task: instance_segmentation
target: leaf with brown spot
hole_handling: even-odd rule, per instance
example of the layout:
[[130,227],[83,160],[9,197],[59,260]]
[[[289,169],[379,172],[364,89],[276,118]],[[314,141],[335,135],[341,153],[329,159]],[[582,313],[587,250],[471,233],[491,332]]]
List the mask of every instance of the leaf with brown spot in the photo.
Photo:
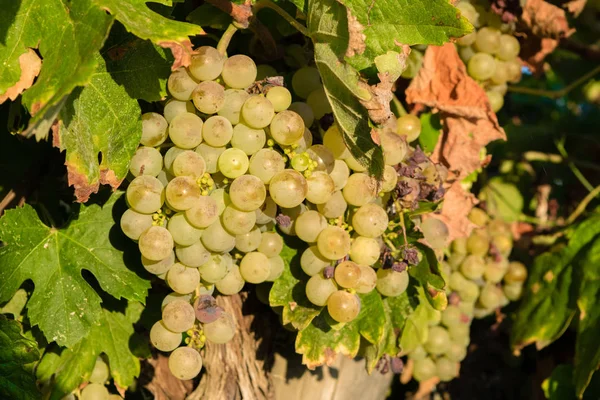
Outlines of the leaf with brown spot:
[[469,212],[478,202],[474,195],[464,189],[459,181],[455,181],[450,187],[444,196],[441,212],[438,214],[429,214],[424,217],[437,218],[445,223],[449,230],[449,241],[462,237],[468,237],[473,229],[476,227],[468,218]]
[[534,34],[540,37],[558,39],[570,36],[576,30],[569,27],[568,21],[564,10],[543,0],[528,0],[524,6],[521,20]]
[[453,44],[447,44],[441,47],[431,46],[426,51],[421,69],[406,91],[407,102],[422,104],[440,110],[445,129],[431,157],[434,162],[442,162],[461,179],[480,168],[485,161],[480,155],[483,148],[492,141],[506,138],[505,132],[499,124],[496,115],[492,110],[483,88],[468,76],[465,65],[460,59]]
[[348,27],[348,33],[349,37],[348,42],[348,47],[345,54],[346,57],[354,57],[352,56],[363,54],[366,48],[366,42],[365,44],[366,35],[363,33],[365,28],[352,13],[350,9],[347,9]]
[[252,16],[252,10],[251,6],[252,2],[250,0],[246,0],[243,4],[237,4],[232,2],[228,0],[207,0],[207,2],[220,9],[231,16],[242,28],[248,28],[250,24],[249,20]]
[[171,69],[173,71],[180,67],[186,67],[190,65],[192,56],[193,48],[191,41],[186,40],[181,42],[177,42],[169,41],[159,42],[158,45],[164,48],[170,49],[173,55],[174,59]]
[[31,48],[25,53],[21,54],[19,58],[19,63],[21,71],[21,75],[19,81],[14,85],[6,90],[0,97],[0,104],[4,103],[7,99],[15,100],[19,94],[30,87],[40,71],[42,64],[41,60],[36,53]]

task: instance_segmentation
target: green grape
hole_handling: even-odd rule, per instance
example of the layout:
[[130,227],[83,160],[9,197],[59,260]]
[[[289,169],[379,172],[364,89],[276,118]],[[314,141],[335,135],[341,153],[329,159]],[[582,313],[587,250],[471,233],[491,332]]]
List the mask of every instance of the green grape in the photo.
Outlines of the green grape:
[[263,232],[262,235],[261,242],[258,248],[258,251],[264,254],[269,258],[278,256],[283,248],[283,239],[278,233],[274,232]]
[[456,43],[459,45],[464,47],[473,45],[475,42],[477,36],[477,32],[474,31],[458,39],[457,39]]
[[202,135],[203,123],[201,118],[192,113],[183,113],[172,119],[169,128],[169,136],[172,142],[178,147],[182,149],[191,149],[197,147],[202,141]]
[[175,254],[172,250],[171,253],[165,258],[161,260],[155,261],[157,260],[150,260],[143,256],[141,257],[141,261],[144,268],[149,272],[153,274],[158,275],[165,273],[175,264]]
[[505,61],[509,61],[515,59],[519,54],[520,50],[520,46],[519,42],[516,37],[508,34],[501,34],[499,41],[499,46],[498,50],[496,54],[498,58]]
[[303,137],[305,129],[304,121],[295,111],[285,110],[276,114],[272,119],[270,126],[270,133],[273,139],[280,145],[291,145],[299,141]]
[[522,74],[522,69],[520,61],[517,59],[513,60],[511,60],[506,62],[506,67],[508,70],[509,82],[512,83],[517,83],[521,80]]
[[[491,82],[495,85],[502,85],[506,83],[509,79],[509,71],[505,62],[497,60],[496,63],[496,68],[494,74],[491,78]],[[498,91],[492,90],[487,90],[492,92],[496,92]]]
[[303,251],[300,261],[300,265],[303,271],[309,276],[313,276],[319,273],[326,267],[330,265],[330,261],[321,255],[316,245],[312,245]]
[[420,360],[415,360],[413,370],[413,376],[417,381],[422,382],[432,378],[436,376],[437,370],[435,362],[430,358],[425,358]]
[[269,184],[273,176],[285,170],[285,162],[281,154],[274,150],[265,148],[265,149],[260,150],[251,157],[249,165],[249,173],[257,177],[265,184]]
[[216,288],[221,294],[226,295],[233,295],[240,292],[244,286],[245,282],[241,274],[237,265],[233,265],[227,274],[222,279],[215,283]]
[[162,206],[164,202],[164,188],[162,184],[157,178],[146,175],[142,175],[135,178],[129,185],[126,192],[126,196],[127,202],[132,209],[137,212],[143,214],[151,214],[159,210]]
[[473,280],[480,279],[483,275],[485,268],[485,260],[479,255],[472,254],[466,257],[460,267],[460,272],[467,278]]
[[[169,270],[167,274],[166,280],[172,290],[178,293],[183,294],[192,293],[196,288],[200,282],[200,276],[197,268],[189,267],[179,263],[175,263]],[[168,323],[165,322],[169,329],[173,330]]]
[[462,288],[458,290],[461,300],[468,302],[472,302],[476,301],[479,296],[480,292],[478,285],[472,281],[466,280]]
[[270,264],[267,256],[259,252],[250,252],[245,254],[240,263],[240,272],[245,281],[256,284],[264,282],[270,276]]
[[133,240],[138,240],[142,233],[153,225],[153,220],[152,215],[139,213],[131,209],[127,209],[122,216],[120,221],[120,225],[123,232],[126,236]]
[[498,92],[499,93],[503,96],[505,96],[508,90],[508,85],[505,83],[497,85],[492,85],[488,86],[488,91],[494,92]]
[[[163,111],[164,119],[169,123],[177,116],[184,113],[195,113],[196,109],[191,101],[182,101],[175,99],[170,99],[165,103]],[[167,133],[165,130],[164,134],[163,143],[167,136]],[[163,142],[155,144],[151,144],[148,146],[157,146]],[[146,113],[149,114],[157,114],[155,113]]]
[[308,300],[313,304],[317,306],[325,306],[329,298],[333,293],[337,291],[337,287],[333,279],[328,279],[324,277],[320,273],[312,276],[307,282],[305,290]]
[[449,348],[444,355],[450,360],[455,362],[459,362],[463,361],[467,354],[467,350],[463,343],[460,343],[453,340],[451,343]]
[[527,273],[528,275],[527,269],[524,264],[515,261],[509,263],[507,272],[504,277],[504,281],[509,284],[518,283],[524,283],[527,278]]
[[458,50],[459,56],[464,63],[468,65],[468,63],[473,56],[477,53],[473,48],[472,46],[467,46],[465,47],[460,47]]
[[349,289],[354,288],[359,284],[361,276],[361,270],[358,264],[354,262],[350,261],[344,261],[336,266],[334,273],[334,277],[336,282],[340,287]]
[[212,322],[203,324],[203,330],[207,340],[213,343],[217,344],[221,344],[229,342],[235,334],[236,327],[233,319],[230,315],[226,313],[222,313],[220,317],[216,320]]
[[256,214],[257,224],[263,224],[274,223],[277,212],[277,206],[275,202],[268,196],[265,201],[259,209],[255,210]]
[[362,206],[355,212],[352,218],[352,225],[354,229],[359,235],[371,238],[375,238],[381,236],[387,229],[389,221],[386,211],[378,205],[373,203],[369,203]]
[[206,170],[206,163],[202,156],[194,151],[186,150],[178,153],[173,162],[171,168],[174,176],[188,176],[195,179],[200,178],[203,176]]
[[455,378],[458,374],[459,364],[456,362],[449,359],[450,358],[442,357],[436,360],[436,369],[437,373],[436,374],[442,382],[446,382],[450,381]]
[[226,150],[225,147],[220,147],[216,148],[209,145],[205,143],[201,143],[195,150],[195,152],[202,156],[205,161],[206,165],[206,172],[213,174],[219,172],[218,164],[218,160],[221,154]]
[[276,112],[279,112],[287,109],[291,105],[292,99],[291,94],[289,90],[282,86],[273,86],[268,90],[266,94],[266,98],[270,100],[273,105]]
[[193,77],[189,75],[188,71],[184,68],[179,68],[172,72],[168,79],[167,86],[170,94],[176,99],[182,101],[186,101],[191,99],[192,93],[198,84],[198,83]]
[[325,133],[323,137],[323,144],[327,149],[331,151],[334,157],[339,160],[342,160],[350,156],[350,151],[347,147],[344,141],[341,133],[338,128],[336,124],[333,124]]
[[175,252],[179,261],[185,265],[189,267],[194,267],[196,268],[207,262],[211,254],[204,246],[200,241],[198,241],[189,246],[176,246]]
[[326,258],[332,260],[337,260],[346,256],[350,250],[351,242],[348,232],[341,228],[336,226],[327,226],[319,235],[317,241],[317,245],[320,253]]
[[249,157],[263,148],[266,142],[266,135],[264,129],[253,129],[239,122],[233,129],[233,135],[231,139],[231,145],[234,147],[243,150]]
[[188,222],[193,226],[197,228],[205,228],[212,224],[219,217],[219,210],[216,201],[211,196],[200,196],[195,202],[193,207],[185,211],[185,215]]
[[168,257],[171,253],[174,245],[173,239],[169,231],[163,227],[153,226],[148,229],[140,236],[138,244],[142,255],[150,260],[158,261]]
[[251,95],[244,103],[241,110],[241,114],[244,124],[255,129],[260,129],[269,126],[275,114],[274,108],[271,102],[265,97],[261,95]]
[[295,155],[291,158],[290,163],[293,169],[299,172],[302,172],[307,170],[310,165],[311,160],[310,159],[305,153],[301,153]]
[[467,249],[469,253],[474,255],[483,256],[487,254],[489,249],[490,241],[486,234],[482,232],[474,232],[467,240]]
[[418,346],[408,353],[408,358],[414,361],[422,360],[426,358],[428,355],[427,351],[420,345],[418,345]]
[[365,294],[370,292],[375,289],[377,282],[377,278],[378,280],[377,274],[374,269],[369,266],[359,265],[361,272],[361,277],[357,286],[354,288],[357,293]]
[[218,214],[221,215],[227,205],[231,204],[230,195],[222,188],[219,189],[216,189],[211,192],[209,196],[215,200],[217,204]]
[[348,157],[349,158],[344,159],[344,161],[350,169],[356,172],[364,172],[368,169],[367,168],[352,156]]
[[240,251],[244,253],[251,252],[257,250],[262,240],[262,233],[258,227],[256,227],[246,234],[236,235],[235,242],[235,248]]
[[457,324],[461,324],[468,323],[468,318],[465,322],[465,316],[459,308],[455,305],[450,305],[442,312],[441,319],[442,322],[446,327],[450,327]]
[[486,212],[481,209],[477,208],[473,208],[469,213],[468,217],[470,221],[479,227],[483,227],[485,225],[489,222],[489,217]]
[[110,375],[108,366],[102,357],[98,357],[95,364],[88,381],[92,383],[103,384],[108,380]]
[[285,268],[284,260],[278,255],[273,257],[269,257],[270,274],[265,281],[273,282],[281,276]]
[[379,136],[384,155],[384,161],[386,165],[397,165],[405,159],[408,150],[408,146],[405,139],[394,132],[390,130],[383,130],[379,132]]
[[419,136],[421,132],[421,123],[418,117],[414,115],[410,114],[406,114],[398,119],[396,125],[396,133],[402,136],[406,136],[408,142],[412,142],[416,140]]
[[334,187],[336,191],[340,191],[347,183],[348,179],[350,175],[350,171],[347,164],[344,161],[335,159],[333,170],[329,174],[334,182]]
[[408,286],[409,279],[407,271],[397,272],[391,269],[379,269],[377,272],[377,279],[376,288],[382,295],[390,297],[395,297],[405,292]]
[[172,209],[183,211],[187,210],[193,207],[201,196],[200,189],[196,182],[196,180],[188,176],[179,176],[170,181],[165,190],[165,195],[167,203]]
[[173,332],[178,332],[176,333],[184,332],[193,327],[196,318],[193,306],[185,300],[180,299],[172,301],[166,305],[162,311],[162,322],[165,328]]
[[341,191],[338,190],[332,194],[328,201],[324,203],[316,205],[318,210],[325,218],[337,218],[343,215],[347,208],[347,204],[343,196]]
[[171,174],[172,174],[172,169],[173,163],[175,159],[178,155],[182,153],[187,150],[177,147],[172,147],[167,150],[163,160],[164,166],[164,170],[165,170]]
[[369,266],[374,265],[380,257],[380,251],[381,247],[379,242],[375,239],[367,237],[358,236],[353,239],[349,254],[351,260],[359,264]]
[[257,66],[257,75],[256,80],[262,80],[268,77],[272,77],[277,76],[278,73],[276,69],[270,65],[266,64],[262,64]]
[[222,223],[225,229],[231,234],[236,235],[247,233],[251,231],[255,224],[256,220],[256,215],[254,211],[245,212],[237,209],[232,205],[228,205],[225,209],[222,216]]
[[142,133],[140,143],[144,146],[154,147],[160,145],[167,139],[168,135],[167,129],[168,127],[168,123],[162,115],[153,112],[143,113],[142,118]]
[[237,89],[243,89],[248,87],[254,83],[257,75],[257,68],[255,63],[250,57],[243,55],[234,55],[225,60],[221,76],[227,86]]
[[470,326],[466,324],[461,324],[459,325],[454,325],[449,328],[449,332],[452,343],[457,343],[465,347],[469,346],[470,340]]
[[507,256],[511,251],[513,246],[513,242],[511,234],[507,233],[498,233],[492,235],[491,239],[491,243],[493,244],[500,254]]
[[521,297],[523,289],[523,284],[521,283],[511,283],[503,286],[503,290],[504,294],[508,300],[512,301],[516,301],[517,300]]
[[295,144],[296,148],[296,152],[302,152],[307,150],[313,143],[313,137],[311,131],[307,128],[305,126],[303,137],[296,143]]
[[295,225],[295,233],[300,239],[307,243],[313,243],[317,241],[318,236],[328,225],[325,217],[318,212],[313,210],[305,211],[297,217]]
[[479,14],[476,8],[470,3],[465,1],[460,1],[455,7],[460,10],[462,15],[472,24],[476,27],[480,26],[479,21]]
[[313,111],[314,114],[317,119],[321,119],[325,115],[333,112],[333,111],[326,94],[324,88],[321,86],[313,91],[309,94],[306,101]]
[[357,207],[362,206],[370,202],[375,198],[377,185],[374,179],[365,173],[354,173],[349,177],[347,182],[342,191],[344,198],[348,204]]
[[281,207],[288,208],[293,208],[300,204],[305,200],[308,190],[308,185],[306,179],[298,172],[292,169],[285,169],[273,175],[269,183],[269,193],[274,202]]
[[497,112],[503,107],[504,103],[504,96],[501,94],[495,91],[486,91],[486,94],[492,110],[493,112]]
[[449,265],[452,271],[454,271],[458,269],[464,260],[466,256],[465,254],[457,253],[451,253],[446,259],[447,264]]
[[489,259],[485,267],[484,274],[484,279],[488,282],[493,283],[497,283],[501,282],[508,268],[508,264],[507,260],[503,260],[499,262],[495,262]]
[[225,177],[233,179],[245,174],[249,166],[249,159],[245,152],[239,149],[233,148],[229,148],[222,152],[218,160],[218,169]]
[[225,230],[220,220],[221,219],[216,219],[214,223],[207,227],[202,236],[202,243],[208,250],[219,253],[227,252],[234,248],[235,244],[235,237]]
[[440,250],[446,247],[448,241],[449,235],[449,231],[447,225],[442,221],[440,219],[431,217],[427,219],[422,222],[420,228],[423,234],[425,239],[430,246],[434,249]]
[[494,285],[490,284],[486,284],[481,290],[479,298],[479,303],[486,309],[495,309],[501,306],[502,298],[502,290]]
[[360,300],[357,295],[342,290],[338,290],[329,296],[327,303],[328,314],[336,321],[342,323],[350,322],[356,318],[360,312],[361,306]]
[[476,53],[469,59],[467,67],[469,75],[477,80],[482,81],[489,79],[494,75],[496,64],[494,57],[486,53]]
[[484,27],[477,31],[476,37],[474,45],[477,50],[484,53],[491,54],[496,54],[500,48],[500,44],[501,32],[494,28],[488,27]]
[[202,234],[202,230],[198,229],[190,224],[187,220],[184,213],[177,213],[169,219],[168,225],[168,229],[176,244],[182,246],[189,246],[200,240]]
[[198,351],[190,347],[179,347],[170,354],[168,360],[168,366],[170,371],[177,379],[184,380],[189,380],[195,378],[199,373],[202,367],[202,358]]
[[434,326],[429,329],[428,337],[426,341],[424,347],[429,353],[435,355],[439,355],[443,354],[449,350],[451,342],[449,331],[444,328],[440,326]]
[[224,93],[225,98],[223,106],[219,110],[217,115],[227,118],[232,125],[237,125],[240,121],[241,109],[244,103],[250,96],[245,90],[231,89],[227,89]]
[[320,171],[313,171],[306,179],[308,190],[306,196],[306,200],[307,200],[314,204],[322,204],[327,202],[331,197],[334,191],[335,187],[333,180],[326,172]]
[[455,271],[450,274],[450,275],[448,283],[450,289],[454,291],[460,291],[464,289],[467,283],[467,279],[459,272]]
[[300,115],[302,118],[306,127],[311,127],[313,123],[315,118],[312,109],[309,105],[304,102],[293,102],[288,108],[288,110],[293,111]]
[[232,268],[233,266],[233,260],[230,254],[226,253],[222,254],[212,254],[208,261],[201,265],[198,269],[203,281],[210,283],[214,283],[218,282],[223,279]]
[[238,209],[244,211],[256,211],[265,202],[266,196],[266,190],[265,186],[261,180],[255,176],[249,175],[242,175],[234,180],[230,185],[229,194],[232,204]]
[[155,348],[161,351],[169,352],[174,350],[181,344],[182,338],[182,334],[179,332],[175,332],[168,330],[162,321],[157,321],[152,327],[150,331],[150,341]]
[[176,300],[183,300],[189,303],[191,303],[192,298],[194,294],[181,294],[174,292],[170,293],[164,297],[161,307],[161,311],[163,310],[166,305]]
[[86,385],[81,392],[80,399],[83,400],[109,400],[109,393],[107,388],[103,384],[95,383],[91,383]]
[[216,79],[221,73],[223,69],[224,58],[218,50],[211,46],[202,46],[197,48],[192,55],[191,65],[189,67],[189,73],[197,79],[201,81],[210,81]]
[[316,168],[315,166],[314,171],[321,171],[329,173],[333,171],[335,164],[335,158],[332,152],[323,145],[316,144],[311,146],[306,150],[306,154],[311,158],[311,160],[317,163]]
[[314,67],[305,66],[299,69],[295,72],[292,78],[292,87],[295,93],[301,98],[306,99],[310,93],[322,86],[319,71]]
[[215,114],[225,105],[225,90],[223,86],[213,81],[204,81],[195,88],[192,93],[192,100],[197,110],[205,114]]
[[202,130],[202,137],[207,144],[213,147],[222,147],[227,145],[231,140],[233,133],[233,127],[231,123],[227,118],[217,115],[209,118],[205,121]]

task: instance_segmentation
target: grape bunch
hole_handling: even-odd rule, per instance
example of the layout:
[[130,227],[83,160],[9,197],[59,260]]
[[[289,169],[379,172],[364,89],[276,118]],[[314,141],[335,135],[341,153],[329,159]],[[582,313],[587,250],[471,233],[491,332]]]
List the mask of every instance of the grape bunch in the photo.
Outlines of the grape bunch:
[[498,112],[503,106],[508,83],[518,83],[521,78],[521,64],[518,58],[520,50],[520,43],[513,34],[515,29],[514,23],[503,23],[499,15],[479,5],[474,5],[467,1],[463,0],[456,6],[477,30],[457,40],[458,50],[460,56],[467,66],[467,73],[480,84],[485,90],[493,111]]
[[420,382],[436,376],[443,381],[448,381],[457,376],[460,362],[465,358],[470,340],[470,325],[473,318],[481,318],[493,313],[499,308],[519,299],[527,276],[527,269],[522,263],[509,260],[513,242],[509,226],[501,220],[491,220],[483,210],[476,208],[471,211],[470,220],[478,226],[468,238],[460,238],[453,241],[442,265],[442,274],[447,285],[449,304],[445,311],[434,311],[434,317],[429,323],[427,339],[407,356],[414,361],[413,377]]

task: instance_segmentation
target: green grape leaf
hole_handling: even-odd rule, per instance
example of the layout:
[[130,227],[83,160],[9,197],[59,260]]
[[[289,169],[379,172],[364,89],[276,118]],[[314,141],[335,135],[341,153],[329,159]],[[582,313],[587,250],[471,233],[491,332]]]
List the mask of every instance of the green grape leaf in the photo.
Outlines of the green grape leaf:
[[62,104],[63,99],[75,88],[87,84],[96,68],[97,61],[94,56],[102,46],[114,19],[94,5],[91,0],[83,0],[66,3],[59,0],[0,0],[0,26],[7,27],[5,36],[0,42],[0,94],[4,93],[19,80],[22,72],[18,58],[30,48],[38,49],[43,59],[41,71],[34,85],[23,93],[23,103],[34,116],[29,123],[27,134],[35,134],[39,139],[47,136],[49,128]]
[[307,327],[311,322],[321,311],[323,307],[319,307],[312,304],[306,296],[305,291],[306,282],[309,278],[302,270],[299,263],[301,252],[298,250],[303,248],[299,241],[291,238],[286,238],[286,242],[280,255],[284,261],[285,268],[282,274],[274,283],[269,295],[269,302],[272,307],[282,307],[282,321],[284,325],[290,324],[296,329],[301,330]]
[[440,120],[439,114],[423,113],[420,117],[421,125],[422,129],[418,139],[419,144],[425,153],[429,153],[433,152],[437,144],[440,134],[441,136],[442,126]]
[[[149,40],[162,47],[171,49],[175,58],[173,69],[183,66],[188,66],[191,61],[192,45],[189,37],[204,33],[201,27],[197,25],[173,20],[165,17],[147,7],[147,0],[92,0],[96,5],[110,13],[127,28],[127,30],[140,38]],[[172,5],[171,0],[154,0],[153,2],[168,6]]]
[[[95,56],[98,62],[98,69],[87,86],[76,90],[69,96],[60,114],[60,123],[54,137],[55,145],[66,151],[66,162],[69,184],[74,186],[77,200],[81,202],[87,201],[92,193],[97,192],[101,183],[110,185],[116,189],[128,173],[129,162],[138,146],[141,135],[141,112],[138,102],[128,94],[126,88],[118,84],[106,69],[106,63],[99,54]],[[98,161],[98,153],[102,155],[100,163]]]
[[167,93],[167,81],[170,74],[173,58],[169,51],[159,46],[155,45],[150,40],[142,40],[127,32],[121,23],[115,23],[101,52],[105,62],[107,71],[116,83],[124,87],[130,98],[141,99],[149,102],[158,101],[166,97]]
[[60,345],[71,347],[81,340],[99,320],[101,311],[99,295],[82,276],[82,269],[92,273],[103,290],[115,297],[144,302],[150,283],[125,266],[122,252],[114,247],[114,241],[119,239],[119,234],[110,231],[116,229],[112,213],[114,205],[121,193],[112,195],[103,207],[97,205],[83,206],[63,230],[44,225],[32,207],[26,204],[23,208],[8,210],[0,220],[0,238],[5,244],[0,250],[0,302],[10,299],[25,280],[32,280],[35,288],[27,304],[28,316],[33,326],[38,325],[49,342],[55,341]]
[[21,324],[14,320],[10,320],[0,314],[0,397],[6,399],[15,399],[24,400],[37,399],[41,397],[36,385],[36,379],[33,372],[35,365],[40,358],[40,351],[36,342],[23,336],[21,332]]
[[578,399],[589,400],[597,400],[600,396],[600,374],[594,374],[589,386],[583,394],[578,396],[576,394],[575,386],[573,382],[573,366],[568,364],[560,364],[554,368],[550,377],[544,380],[541,386],[545,396],[549,400],[574,400]]
[[82,383],[89,379],[97,358],[103,353],[107,356],[111,375],[118,386],[125,388],[133,384],[135,378],[139,376],[140,370],[140,363],[138,358],[133,354],[129,344],[134,331],[133,323],[137,321],[143,309],[142,304],[135,302],[130,302],[125,313],[102,309],[97,322],[93,324],[87,336],[71,348],[65,348],[45,354],[38,369],[38,378],[45,381],[54,375],[55,382],[52,393],[50,398],[58,400],[76,388]]
[[16,319],[19,317],[27,302],[28,298],[27,292],[23,289],[19,289],[9,301],[4,305],[0,309],[0,314],[12,314],[14,319]]
[[365,312],[359,315],[356,320],[360,334],[371,343],[376,344],[382,340],[384,333],[384,325],[386,321],[385,309],[380,293],[374,290],[366,294],[360,294],[361,310],[365,309]]
[[231,16],[218,8],[208,3],[204,3],[189,14],[186,18],[188,22],[204,27],[209,27],[214,29],[225,30],[233,20]]
[[417,293],[418,305],[414,306],[414,311],[407,317],[401,333],[400,342],[400,347],[403,354],[409,353],[427,340],[429,321],[434,319],[436,311],[431,305],[426,296],[423,288],[417,288]]
[[420,243],[415,243],[415,246],[419,249],[423,256],[418,265],[409,268],[409,274],[418,281],[424,290],[425,295],[430,304],[437,310],[444,310],[448,303],[448,299],[444,290],[445,284],[444,280],[441,276],[439,268],[439,263],[435,254],[431,248]]
[[341,2],[347,9],[353,21],[350,35],[351,45],[356,48],[355,54],[347,57],[347,61],[358,70],[363,70],[371,66],[376,57],[389,51],[397,51],[401,45],[431,44],[440,45],[449,41],[453,38],[460,37],[472,31],[473,27],[464,16],[446,0],[380,0],[376,1],[368,0],[342,0]]
[[600,297],[600,236],[596,236],[593,242],[585,248],[585,253],[581,257],[579,267],[583,274],[577,305],[579,310],[579,323],[577,327],[577,334],[574,364],[574,380],[577,396],[581,397],[584,391],[590,382],[594,373],[600,365],[600,342],[598,335],[600,328],[600,311],[597,306],[597,302]]
[[503,220],[507,222],[514,222],[518,220],[524,207],[524,201],[522,196],[518,187],[513,184],[505,182],[502,177],[494,177],[488,182],[479,195],[480,199],[485,201],[487,211],[489,215]]
[[581,223],[570,233],[568,243],[559,245],[557,249],[543,253],[535,259],[529,273],[529,277],[525,286],[519,308],[516,313],[511,338],[511,342],[514,347],[520,348],[535,342],[538,348],[542,348],[553,342],[566,330],[575,314],[577,308],[575,295],[579,289],[581,278],[580,274],[584,267],[586,251],[581,251],[593,241],[600,233],[600,216],[594,216]]
[[331,105],[337,122],[342,130],[344,141],[355,158],[363,165],[368,168],[369,173],[378,178],[382,177],[384,165],[382,149],[371,139],[371,128],[369,122],[369,114],[359,100],[368,101],[372,99],[370,91],[359,83],[359,76],[357,71],[343,61],[343,55],[348,47],[348,22],[345,8],[335,0],[309,0],[307,26],[314,44],[315,61],[321,75],[327,97]]

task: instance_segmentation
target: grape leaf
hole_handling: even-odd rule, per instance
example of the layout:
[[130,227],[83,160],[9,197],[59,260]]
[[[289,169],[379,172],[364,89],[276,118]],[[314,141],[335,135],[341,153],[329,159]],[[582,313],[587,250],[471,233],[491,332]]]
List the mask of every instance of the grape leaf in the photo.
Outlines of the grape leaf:
[[399,342],[402,353],[405,354],[409,353],[427,340],[429,322],[434,319],[436,311],[429,302],[425,294],[426,293],[421,287],[416,288],[417,293],[418,305],[414,306],[413,311],[407,318],[402,329],[400,340]]
[[269,295],[269,302],[272,307],[282,307],[282,321],[284,325],[290,324],[296,329],[301,330],[307,327],[315,317],[319,314],[323,307],[319,307],[312,304],[307,298],[305,292],[306,283],[309,278],[302,270],[299,263],[300,256],[298,248],[302,248],[299,242],[287,237],[286,243],[280,255],[284,261],[284,270],[282,274],[274,283]]
[[480,193],[480,199],[485,201],[487,211],[489,215],[503,220],[507,222],[516,222],[520,216],[524,205],[524,201],[519,189],[514,184],[506,182],[502,177],[494,177],[488,181],[486,185]]
[[[96,57],[98,64],[98,69],[87,86],[74,91],[69,97],[60,113],[60,124],[54,135],[55,144],[62,150],[66,150],[66,160],[69,184],[75,187],[75,194],[79,202],[87,201],[90,195],[98,191],[100,183],[109,184],[116,189],[127,174],[130,160],[138,146],[141,135],[141,112],[138,102],[129,96],[126,89],[117,83],[106,69],[106,65],[99,53]],[[100,152],[102,156],[100,165],[97,158]]]
[[36,380],[33,371],[35,365],[41,356],[36,342],[25,337],[21,333],[21,324],[16,321],[7,319],[4,315],[0,315],[0,397],[7,399],[21,399],[26,400],[33,399],[37,399],[41,397],[36,385]]
[[560,364],[553,369],[551,376],[544,380],[541,386],[547,399],[550,400],[574,400],[578,399],[589,400],[597,400],[600,396],[600,374],[594,374],[589,386],[583,395],[576,396],[576,390],[573,381],[573,366],[569,364]]
[[433,152],[440,136],[442,127],[440,120],[439,114],[424,113],[420,115],[421,128],[422,126],[421,132],[418,139],[420,145],[424,152],[428,153]]
[[114,19],[98,8],[89,0],[83,0],[66,3],[59,0],[0,0],[1,17],[0,25],[7,26],[6,36],[0,40],[0,95],[19,80],[21,75],[19,57],[30,48],[38,49],[43,59],[41,72],[34,85],[23,93],[23,102],[34,116],[29,124],[28,133],[35,133],[38,138],[45,137],[64,97],[70,93],[75,87],[85,85],[89,80],[96,67],[94,55],[101,47]]
[[423,255],[422,259],[417,266],[409,268],[409,274],[419,282],[423,288],[426,297],[430,304],[437,310],[444,310],[448,303],[448,299],[444,290],[445,282],[441,276],[437,259],[432,249],[420,243],[415,243]]
[[232,17],[218,8],[208,3],[204,3],[189,14],[186,18],[189,22],[196,24],[203,27],[209,27],[214,29],[225,30],[232,21]]
[[449,41],[454,37],[461,37],[473,30],[472,26],[464,16],[446,0],[340,0],[342,4],[348,8],[348,12],[356,20],[351,37],[356,37],[355,46],[360,50],[346,60],[358,70],[369,68],[373,63],[376,57],[389,51],[397,51],[401,45],[429,44],[440,45]]
[[335,118],[342,130],[344,141],[355,158],[368,169],[369,173],[378,178],[382,176],[384,166],[382,149],[372,140],[368,113],[359,100],[367,101],[372,98],[369,90],[360,85],[358,72],[349,65],[342,61],[349,42],[348,20],[345,7],[334,0],[309,0],[308,6],[307,26],[314,45],[315,61],[321,75],[327,97],[332,107]]
[[570,235],[568,244],[554,251],[548,251],[536,257],[532,266],[519,308],[516,313],[515,320],[511,334],[511,342],[514,347],[520,348],[535,342],[538,348],[543,348],[558,338],[569,325],[576,312],[576,296],[581,280],[580,272],[589,265],[582,265],[585,261],[585,251],[581,251],[593,241],[600,233],[600,216],[594,216],[579,224]]
[[0,250],[0,302],[10,299],[24,281],[29,279],[33,281],[35,288],[27,305],[28,316],[33,326],[38,325],[49,342],[55,341],[60,345],[71,347],[81,340],[99,320],[101,311],[99,296],[81,275],[83,269],[92,273],[103,290],[115,297],[144,302],[150,284],[124,265],[122,252],[115,248],[112,241],[120,237],[108,234],[114,226],[113,207],[120,194],[115,194],[101,207],[97,205],[81,206],[79,212],[65,228],[59,229],[44,225],[31,206],[6,211],[0,222],[0,238],[5,244]]
[[364,308],[365,311],[357,317],[356,322],[358,326],[359,333],[370,342],[374,344],[378,343],[382,340],[384,333],[384,326],[386,319],[384,305],[380,294],[375,289],[369,293],[359,295],[361,303],[361,312]]
[[[96,4],[113,15],[132,33],[142,39],[147,39],[162,47],[171,49],[175,58],[173,69],[190,64],[191,60],[192,45],[188,36],[203,34],[201,26],[169,19],[149,9],[146,0],[92,0]],[[154,0],[153,2],[169,6],[173,5],[170,0]]]
[[119,387],[126,388],[132,384],[140,372],[140,361],[132,352],[129,345],[130,339],[134,332],[133,324],[138,320],[143,309],[142,304],[135,302],[130,302],[125,313],[102,309],[98,320],[91,328],[87,336],[71,348],[65,348],[45,354],[38,368],[38,378],[43,381],[48,380],[54,375],[55,382],[52,393],[50,398],[58,400],[89,379],[97,358],[103,353],[107,355],[111,375]]

